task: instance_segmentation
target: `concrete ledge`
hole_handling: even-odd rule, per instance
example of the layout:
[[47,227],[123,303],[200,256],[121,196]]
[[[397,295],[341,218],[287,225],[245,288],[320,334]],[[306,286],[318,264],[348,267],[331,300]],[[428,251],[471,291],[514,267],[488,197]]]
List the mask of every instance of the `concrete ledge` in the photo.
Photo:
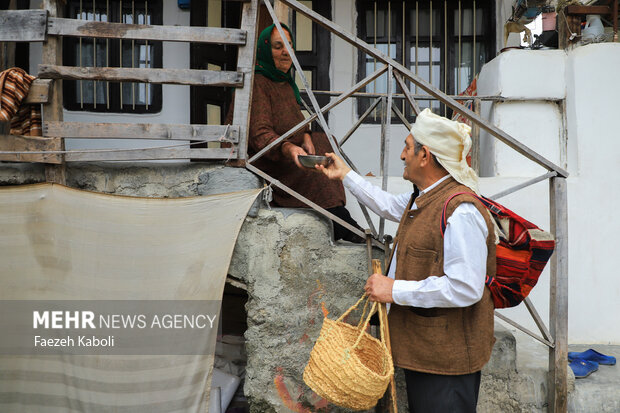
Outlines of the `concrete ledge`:
[[477,83],[478,95],[497,95],[509,98],[545,99],[562,99],[566,96],[565,78],[564,74],[567,55],[563,50],[509,50],[502,53],[483,66]]

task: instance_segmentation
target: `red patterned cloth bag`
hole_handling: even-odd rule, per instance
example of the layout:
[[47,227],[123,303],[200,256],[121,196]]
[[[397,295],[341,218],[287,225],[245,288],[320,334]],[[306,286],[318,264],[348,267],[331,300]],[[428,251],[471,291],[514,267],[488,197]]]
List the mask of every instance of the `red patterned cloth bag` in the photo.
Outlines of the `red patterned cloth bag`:
[[487,275],[485,282],[491,292],[495,308],[506,308],[515,306],[525,299],[536,284],[555,247],[555,242],[552,234],[542,230],[535,225],[501,205],[491,200],[473,193],[462,192],[453,195],[445,202],[441,220],[441,233],[444,234],[447,224],[446,211],[449,201],[457,195],[468,194],[477,198],[490,212],[500,229],[500,240],[496,250],[496,274],[494,278]]

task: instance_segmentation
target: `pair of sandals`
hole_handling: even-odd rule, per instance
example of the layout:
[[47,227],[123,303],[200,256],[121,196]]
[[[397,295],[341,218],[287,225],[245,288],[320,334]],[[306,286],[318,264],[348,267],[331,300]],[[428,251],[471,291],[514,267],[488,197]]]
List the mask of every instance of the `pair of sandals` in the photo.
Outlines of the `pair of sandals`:
[[589,349],[583,352],[568,352],[568,358],[569,364],[574,373],[575,378],[585,378],[598,369],[599,365],[616,365],[616,358],[612,356],[608,356],[591,349]]

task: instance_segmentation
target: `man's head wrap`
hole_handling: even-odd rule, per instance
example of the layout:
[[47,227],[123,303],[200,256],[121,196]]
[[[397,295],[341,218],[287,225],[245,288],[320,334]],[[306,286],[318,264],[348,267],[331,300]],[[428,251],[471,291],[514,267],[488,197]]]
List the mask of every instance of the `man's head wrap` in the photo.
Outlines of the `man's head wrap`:
[[[479,195],[478,182],[478,177],[474,170],[468,165],[466,158],[470,150],[472,143],[470,135],[472,129],[468,125],[439,116],[433,113],[427,107],[418,116],[410,131],[415,141],[429,148],[430,152],[436,157],[438,161],[456,181],[468,187]],[[487,211],[494,227],[495,243],[499,243],[500,235],[500,230],[492,215]]]
[[438,161],[456,181],[472,189],[478,195],[478,177],[474,170],[467,163],[466,158],[470,150],[472,143],[470,135],[471,129],[468,125],[436,115],[427,108],[418,115],[410,131],[415,141],[429,148],[430,152],[436,157]]

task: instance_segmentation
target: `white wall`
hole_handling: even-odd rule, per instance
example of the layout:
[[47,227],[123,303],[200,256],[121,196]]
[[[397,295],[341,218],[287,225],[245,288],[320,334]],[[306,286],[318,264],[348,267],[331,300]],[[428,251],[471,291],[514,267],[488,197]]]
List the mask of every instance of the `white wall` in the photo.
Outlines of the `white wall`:
[[[189,86],[175,85],[162,85],[162,109],[159,113],[149,114],[107,113],[72,111],[64,110],[64,121],[87,122],[125,123],[149,123],[188,124],[190,117],[190,95]],[[139,148],[170,145],[170,142],[159,140],[104,140],[66,139],[66,146],[67,150],[93,148]],[[184,69],[189,68],[189,42],[163,42],[163,67],[170,68]],[[163,0],[163,25],[169,25],[190,26],[190,14],[188,10],[182,10],[178,8],[176,0]],[[41,43],[31,43],[30,56],[30,74],[37,74],[41,56]],[[40,7],[40,2],[32,1],[31,8]],[[175,144],[182,143],[174,140]]]

